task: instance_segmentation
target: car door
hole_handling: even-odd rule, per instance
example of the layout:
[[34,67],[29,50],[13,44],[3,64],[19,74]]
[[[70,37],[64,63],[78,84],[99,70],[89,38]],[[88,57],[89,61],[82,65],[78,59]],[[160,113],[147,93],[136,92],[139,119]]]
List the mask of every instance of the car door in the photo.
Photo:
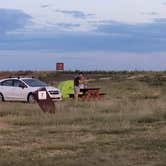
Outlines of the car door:
[[13,95],[15,99],[15,100],[22,101],[26,101],[27,99],[28,92],[27,87],[22,81],[18,80],[14,80],[13,84],[14,90],[13,91]]
[[0,91],[3,95],[6,101],[7,100],[12,100],[13,98],[13,89],[14,91],[13,86],[13,80],[9,79],[11,80],[3,80],[5,81],[1,82]]

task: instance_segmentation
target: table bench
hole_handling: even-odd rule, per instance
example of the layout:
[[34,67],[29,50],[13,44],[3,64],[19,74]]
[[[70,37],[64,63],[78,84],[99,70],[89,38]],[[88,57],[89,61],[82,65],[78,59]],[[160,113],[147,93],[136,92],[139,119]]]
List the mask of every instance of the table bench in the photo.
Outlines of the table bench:
[[[69,94],[69,98],[74,98],[74,94]],[[83,94],[79,94],[78,97],[81,98],[83,97]]]
[[[82,92],[82,94],[79,94],[78,97],[84,99],[85,100],[98,99],[102,99],[106,94],[107,93],[102,93],[100,92],[100,88],[87,88],[83,89],[80,89],[80,92]],[[74,94],[69,94],[70,99],[71,98],[74,98]]]

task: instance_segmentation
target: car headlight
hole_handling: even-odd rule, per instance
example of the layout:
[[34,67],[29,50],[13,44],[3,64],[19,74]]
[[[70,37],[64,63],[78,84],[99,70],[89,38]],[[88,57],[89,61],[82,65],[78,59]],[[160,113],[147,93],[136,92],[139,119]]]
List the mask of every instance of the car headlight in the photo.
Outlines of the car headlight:
[[57,91],[52,90],[48,92],[52,95],[57,95],[61,93],[57,90]]

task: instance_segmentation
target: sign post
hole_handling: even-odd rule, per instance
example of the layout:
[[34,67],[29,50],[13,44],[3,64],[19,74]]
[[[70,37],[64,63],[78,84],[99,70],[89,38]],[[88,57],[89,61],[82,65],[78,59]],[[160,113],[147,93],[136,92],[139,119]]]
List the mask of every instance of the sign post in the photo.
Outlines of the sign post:
[[54,113],[55,113],[55,105],[51,98],[50,97],[46,89],[47,88],[42,88],[34,92],[35,99],[37,102],[39,106],[42,110],[43,112]]

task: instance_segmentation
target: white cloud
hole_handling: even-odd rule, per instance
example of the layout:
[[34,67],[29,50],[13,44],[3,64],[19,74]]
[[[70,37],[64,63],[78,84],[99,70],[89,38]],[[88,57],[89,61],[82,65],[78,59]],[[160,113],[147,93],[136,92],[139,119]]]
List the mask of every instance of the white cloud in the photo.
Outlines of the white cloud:
[[[20,9],[33,17],[35,27],[50,27],[50,25],[54,25],[58,23],[73,23],[80,24],[80,27],[73,30],[78,31],[87,31],[92,28],[89,24],[89,21],[111,20],[116,21],[130,23],[140,23],[151,22],[154,17],[161,18],[166,17],[166,7],[163,3],[163,0],[106,0],[67,0],[69,1],[63,0],[35,0],[37,1],[31,0],[11,0],[6,0],[1,2],[1,8],[9,8]],[[76,11],[80,11],[88,14],[89,13],[96,15],[93,17],[89,17],[84,20],[81,18],[75,18],[69,15],[64,14],[55,12],[57,10]],[[158,15],[148,14],[141,14],[144,13],[158,13]]]

